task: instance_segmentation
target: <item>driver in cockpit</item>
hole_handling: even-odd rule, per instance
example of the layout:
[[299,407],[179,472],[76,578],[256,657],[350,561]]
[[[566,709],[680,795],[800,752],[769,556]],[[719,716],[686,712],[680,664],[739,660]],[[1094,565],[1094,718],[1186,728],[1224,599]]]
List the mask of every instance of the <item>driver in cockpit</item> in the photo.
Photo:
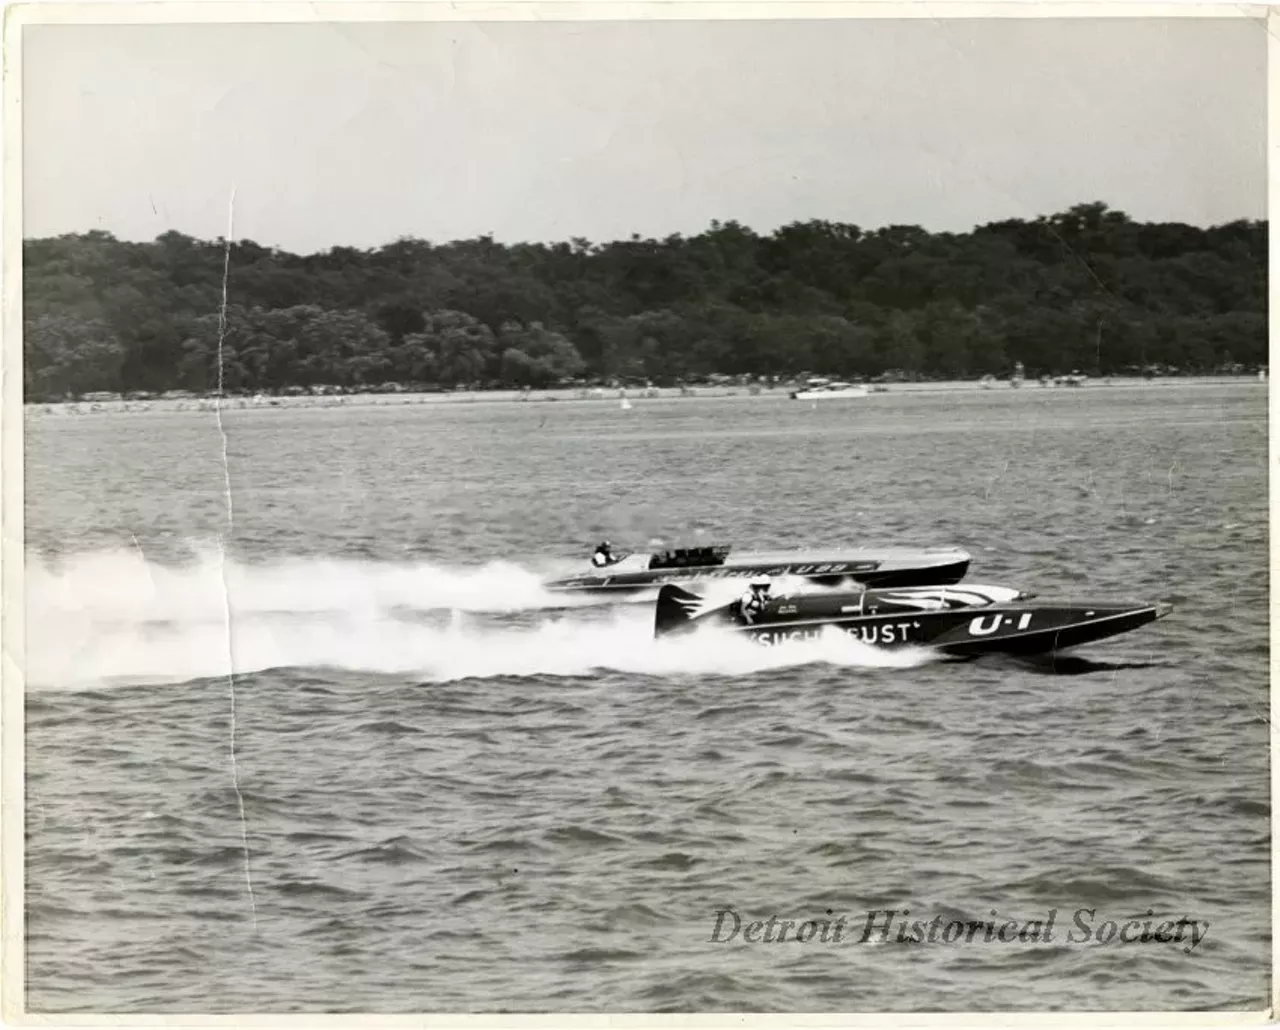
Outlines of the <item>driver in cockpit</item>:
[[594,567],[604,567],[614,563],[617,560],[612,553],[611,549],[611,545],[607,540],[598,545],[591,559]]
[[741,596],[738,603],[740,612],[744,620],[749,624],[762,612],[770,600],[771,580],[768,575],[756,576],[751,580],[749,590]]

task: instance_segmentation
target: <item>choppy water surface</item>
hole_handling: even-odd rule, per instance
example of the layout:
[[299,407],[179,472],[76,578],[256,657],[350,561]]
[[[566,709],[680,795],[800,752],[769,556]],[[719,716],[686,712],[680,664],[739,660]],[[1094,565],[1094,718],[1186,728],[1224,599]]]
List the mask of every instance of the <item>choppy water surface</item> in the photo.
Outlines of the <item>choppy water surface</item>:
[[[28,1005],[37,1011],[813,1010],[1264,1007],[1269,986],[1266,394],[1258,385],[886,396],[820,406],[769,398],[611,403],[433,405],[410,408],[224,412],[231,496],[224,487],[221,437],[210,413],[28,418]],[[850,641],[775,648],[654,642],[648,604],[554,609],[538,580],[583,556],[600,536],[641,547],[655,536],[672,543],[964,545],[976,555],[970,581],[1019,585],[1041,595],[1174,601],[1174,616],[1081,651],[1089,661],[1053,670],[989,660],[943,664],[922,653],[883,654]],[[1048,941],[898,944],[897,919],[1048,921]],[[1178,942],[1097,943],[1108,921],[1208,921],[1207,934]],[[775,916],[833,924],[826,941],[744,942],[748,923]],[[888,940],[863,938],[868,911],[910,911],[896,919]],[[713,942],[717,912],[732,908],[744,932]]]

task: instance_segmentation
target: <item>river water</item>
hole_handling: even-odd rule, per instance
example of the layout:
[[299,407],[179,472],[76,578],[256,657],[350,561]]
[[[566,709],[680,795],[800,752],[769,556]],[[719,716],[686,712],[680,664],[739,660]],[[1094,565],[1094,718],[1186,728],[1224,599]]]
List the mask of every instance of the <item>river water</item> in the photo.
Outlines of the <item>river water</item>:
[[[27,1006],[38,1011],[796,1011],[1263,1008],[1270,988],[1266,387],[1244,385],[901,394],[818,404],[763,398],[476,404],[223,412],[147,412],[81,417],[34,413],[27,418]],[[618,544],[965,546],[975,557],[970,582],[1014,585],[1051,597],[1173,601],[1175,614],[1051,669],[995,660],[947,664],[923,652],[879,652],[848,639],[776,648],[653,640],[651,604],[556,606],[539,581],[577,566],[601,536]],[[942,939],[951,920],[1014,926],[1024,939]]]

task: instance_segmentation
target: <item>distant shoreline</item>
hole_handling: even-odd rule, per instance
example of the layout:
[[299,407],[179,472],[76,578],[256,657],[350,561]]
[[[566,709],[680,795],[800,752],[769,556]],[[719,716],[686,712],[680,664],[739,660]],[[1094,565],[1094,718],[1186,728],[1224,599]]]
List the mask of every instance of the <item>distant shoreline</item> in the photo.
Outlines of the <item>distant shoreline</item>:
[[[125,400],[121,398],[54,402],[25,402],[27,415],[98,414],[193,411],[282,409],[396,407],[425,404],[541,403],[618,404],[625,397],[632,405],[658,400],[751,398],[785,400],[793,387],[753,388],[742,386],[708,386],[692,388],[618,388],[588,391],[579,389],[460,391],[421,393],[402,392],[242,397],[224,397],[220,405],[215,397],[160,398]],[[1269,381],[1252,376],[1190,376],[1147,379],[1136,377],[1105,377],[1087,380],[1082,386],[1043,386],[1035,379],[1024,382],[1018,393],[1071,393],[1104,389],[1163,389],[1212,386],[1268,387]],[[1008,380],[986,385],[980,381],[898,382],[864,398],[832,399],[821,403],[848,406],[877,403],[883,398],[897,395],[953,392],[1008,393],[1012,389]],[[818,401],[796,402],[814,405]]]

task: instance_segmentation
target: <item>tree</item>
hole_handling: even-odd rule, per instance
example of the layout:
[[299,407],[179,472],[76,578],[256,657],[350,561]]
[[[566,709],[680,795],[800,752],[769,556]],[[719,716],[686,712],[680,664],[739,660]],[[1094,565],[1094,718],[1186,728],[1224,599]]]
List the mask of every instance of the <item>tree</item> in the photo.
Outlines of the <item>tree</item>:
[[101,321],[83,321],[72,316],[58,315],[40,315],[24,328],[24,387],[27,398],[34,400],[52,400],[67,396],[76,399],[89,392],[117,390],[124,349],[108,325]]
[[501,328],[498,345],[502,352],[500,375],[503,382],[509,385],[528,386],[546,386],[578,376],[586,366],[571,341],[559,333],[547,330],[539,323],[523,326],[516,323],[508,323]]
[[416,382],[433,381],[448,387],[477,384],[496,376],[498,359],[494,334],[489,327],[465,312],[443,310],[424,314],[422,332],[409,334],[394,352],[392,367],[397,374]]
[[60,391],[196,389],[259,390],[325,386],[360,388],[388,380],[425,385],[542,385],[579,377],[675,382],[716,373],[785,376],[808,372],[870,377],[892,368],[923,376],[1001,375],[1021,360],[1030,374],[1088,369],[1103,373],[1159,363],[1186,369],[1266,361],[1268,224],[1244,219],[1205,229],[1176,223],[1140,223],[1096,200],[1039,217],[990,223],[967,233],[931,233],[910,224],[873,229],[821,220],[790,223],[764,236],[734,221],[716,222],[697,235],[504,245],[487,236],[441,244],[407,238],[370,250],[341,247],[301,256],[242,239],[230,246],[221,360],[217,348],[227,245],[171,232],[142,244],[98,232],[23,241],[27,384],[32,399]]

